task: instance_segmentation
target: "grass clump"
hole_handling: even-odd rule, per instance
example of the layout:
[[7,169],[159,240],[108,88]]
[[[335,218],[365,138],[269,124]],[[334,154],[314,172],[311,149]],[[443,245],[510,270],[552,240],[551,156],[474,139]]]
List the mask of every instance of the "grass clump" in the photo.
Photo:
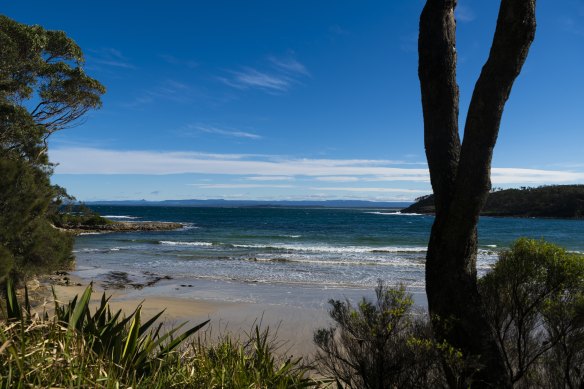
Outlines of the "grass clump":
[[200,338],[186,342],[188,338],[206,325],[207,321],[181,332],[183,325],[161,332],[162,324],[154,325],[162,312],[145,322],[141,320],[140,305],[127,317],[120,311],[112,312],[105,294],[93,313],[89,308],[91,285],[80,295],[64,306],[55,301],[54,315],[31,315],[27,290],[23,306],[18,301],[13,283],[9,280],[6,286],[4,315],[6,319],[0,323],[0,388],[51,387],[105,388],[136,387],[161,388],[302,388],[319,386],[317,382],[306,377],[308,369],[302,365],[301,359],[294,360],[277,356],[268,330],[261,331],[257,326],[247,341],[234,340],[224,335],[215,345],[206,344]]

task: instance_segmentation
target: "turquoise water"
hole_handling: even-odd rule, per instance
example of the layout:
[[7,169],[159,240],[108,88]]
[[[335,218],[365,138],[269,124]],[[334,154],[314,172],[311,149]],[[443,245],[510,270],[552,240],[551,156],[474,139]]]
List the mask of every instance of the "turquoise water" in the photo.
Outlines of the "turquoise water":
[[[222,208],[93,206],[95,210],[115,220],[138,221],[171,221],[184,223],[186,227],[177,231],[120,233],[78,236],[75,249],[78,267],[83,276],[99,278],[111,271],[124,271],[137,279],[151,272],[181,280],[225,281],[233,285],[256,284],[322,288],[371,289],[380,278],[389,283],[401,282],[415,289],[424,287],[424,258],[433,216],[399,214],[396,210],[368,209],[272,208]],[[563,246],[572,251],[584,252],[584,221],[571,220],[498,218],[482,218],[479,227],[479,245],[478,270],[483,275],[496,260],[498,251],[507,247],[518,237],[526,236],[545,239]]]

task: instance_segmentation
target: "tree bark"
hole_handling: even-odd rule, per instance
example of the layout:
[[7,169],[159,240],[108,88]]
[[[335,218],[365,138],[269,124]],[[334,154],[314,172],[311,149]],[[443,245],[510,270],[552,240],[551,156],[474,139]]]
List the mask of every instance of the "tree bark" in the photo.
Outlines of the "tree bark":
[[[437,337],[462,350],[465,356],[478,359],[481,369],[473,376],[473,387],[510,387],[510,380],[493,337],[487,325],[477,288],[476,266],[478,217],[490,190],[490,165],[505,102],[526,58],[535,33],[535,0],[502,0],[491,50],[474,89],[466,120],[462,146],[458,134],[458,112],[459,98],[456,80],[456,23],[454,15],[457,0],[428,0],[421,14],[419,37],[419,70],[424,118],[425,147],[436,204],[436,217],[431,233],[426,261],[426,286],[429,310]],[[450,386],[455,386],[452,376]]]

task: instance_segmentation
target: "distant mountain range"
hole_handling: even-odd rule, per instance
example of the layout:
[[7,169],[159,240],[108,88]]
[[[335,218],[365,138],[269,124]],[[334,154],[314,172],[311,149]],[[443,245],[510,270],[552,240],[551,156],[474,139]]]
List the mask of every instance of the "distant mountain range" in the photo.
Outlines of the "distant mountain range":
[[136,200],[108,201],[100,201],[86,202],[87,205],[112,205],[135,206],[169,206],[192,207],[312,207],[345,208],[383,208],[402,209],[410,206],[413,202],[381,202],[357,200],[333,200],[311,201],[288,201],[284,200],[278,201],[246,200],[235,200],[213,199],[204,200],[190,199],[188,200],[168,200],[158,201]]

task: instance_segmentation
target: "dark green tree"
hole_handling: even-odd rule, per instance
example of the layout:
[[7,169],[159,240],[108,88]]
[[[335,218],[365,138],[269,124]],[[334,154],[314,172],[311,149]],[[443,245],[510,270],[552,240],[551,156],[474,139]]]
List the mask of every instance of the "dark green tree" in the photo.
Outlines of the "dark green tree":
[[82,117],[89,109],[100,108],[101,102],[100,98],[106,89],[99,82],[85,74],[82,68],[84,61],[80,47],[62,31],[48,31],[39,26],[24,25],[0,14],[0,183],[0,275],[1,279],[12,266],[18,272],[32,272],[65,265],[71,258],[72,238],[52,227],[49,220],[51,212],[56,212],[64,191],[50,184],[52,167],[47,154],[47,140],[54,132],[79,124]]

